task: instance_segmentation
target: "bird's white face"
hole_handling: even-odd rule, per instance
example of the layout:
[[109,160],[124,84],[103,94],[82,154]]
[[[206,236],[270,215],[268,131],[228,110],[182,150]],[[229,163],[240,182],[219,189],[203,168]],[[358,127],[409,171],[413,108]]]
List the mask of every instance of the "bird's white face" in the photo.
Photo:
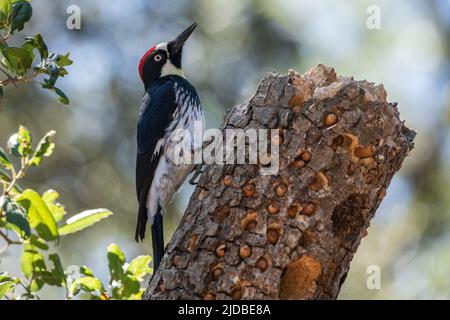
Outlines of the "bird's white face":
[[146,91],[152,81],[155,81],[162,77],[173,75],[184,77],[184,74],[181,68],[182,53],[183,45],[197,25],[193,24],[176,37],[173,41],[161,43],[149,49],[142,57],[139,63],[139,71],[140,77],[144,84]]
[[184,77],[184,73],[182,69],[181,68],[177,68],[172,62],[170,58],[170,54],[168,48],[168,44],[169,43],[165,42],[161,43],[156,46],[156,50],[162,50],[166,52],[168,58],[162,68],[160,77],[166,76],[169,75],[177,75],[183,77]]

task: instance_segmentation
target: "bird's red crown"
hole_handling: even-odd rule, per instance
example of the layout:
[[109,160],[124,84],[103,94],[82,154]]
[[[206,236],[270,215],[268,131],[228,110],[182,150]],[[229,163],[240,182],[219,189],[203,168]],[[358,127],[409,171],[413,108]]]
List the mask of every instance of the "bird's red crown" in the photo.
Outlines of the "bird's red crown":
[[156,46],[155,46],[151,48],[142,56],[141,60],[140,58],[139,68],[139,72],[141,80],[143,80],[143,67],[147,58],[151,55],[154,50],[155,52]]

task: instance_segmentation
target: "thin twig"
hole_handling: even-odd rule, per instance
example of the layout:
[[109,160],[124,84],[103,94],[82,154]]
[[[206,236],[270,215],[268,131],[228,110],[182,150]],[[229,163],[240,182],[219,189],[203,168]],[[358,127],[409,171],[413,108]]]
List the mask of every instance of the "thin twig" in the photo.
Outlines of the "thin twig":
[[7,245],[13,245],[13,244],[17,245],[21,245],[23,243],[20,241],[18,241],[10,239],[7,234],[4,233],[4,232],[0,230],[0,236],[6,241]]

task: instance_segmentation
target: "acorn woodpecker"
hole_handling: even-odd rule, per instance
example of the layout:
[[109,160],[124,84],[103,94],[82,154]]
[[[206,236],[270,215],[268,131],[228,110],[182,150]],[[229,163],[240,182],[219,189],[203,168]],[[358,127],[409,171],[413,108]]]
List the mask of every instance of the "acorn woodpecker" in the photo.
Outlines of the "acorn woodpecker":
[[[137,128],[136,188],[139,207],[135,237],[136,241],[143,240],[148,219],[152,229],[152,237],[154,269],[157,270],[164,253],[163,223],[162,218],[164,210],[195,165],[188,163],[175,163],[170,156],[177,143],[172,134],[179,129],[186,129],[193,138],[194,134],[194,121],[200,121],[204,123],[203,111],[196,90],[185,78],[181,66],[183,45],[196,27],[195,23],[179,34],[173,41],[161,43],[148,50],[141,59],[139,65],[139,73],[145,89],[139,113]],[[193,143],[190,152],[194,150]]]

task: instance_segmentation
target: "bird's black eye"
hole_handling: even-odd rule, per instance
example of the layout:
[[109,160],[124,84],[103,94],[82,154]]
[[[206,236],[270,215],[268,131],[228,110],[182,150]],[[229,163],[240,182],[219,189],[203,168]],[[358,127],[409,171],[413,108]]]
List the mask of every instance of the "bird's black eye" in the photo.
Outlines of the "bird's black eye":
[[156,55],[155,55],[154,59],[157,63],[158,62],[162,60],[162,55],[158,54]]

